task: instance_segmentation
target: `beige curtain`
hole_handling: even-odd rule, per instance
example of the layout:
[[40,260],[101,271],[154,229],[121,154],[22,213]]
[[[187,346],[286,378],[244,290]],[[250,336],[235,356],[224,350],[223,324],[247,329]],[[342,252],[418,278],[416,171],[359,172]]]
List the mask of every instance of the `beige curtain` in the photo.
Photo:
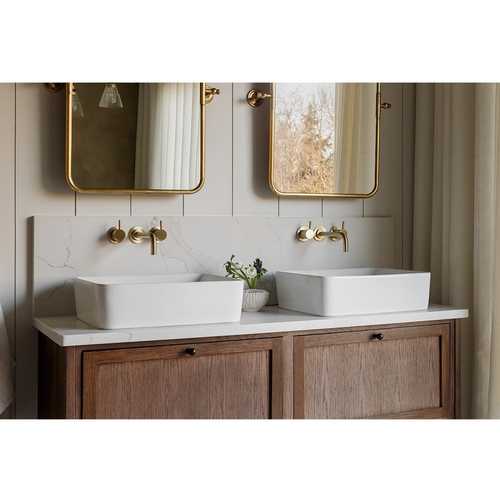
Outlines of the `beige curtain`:
[[416,84],[415,188],[413,268],[432,271],[431,298],[433,302],[466,307],[471,310],[471,319],[461,322],[460,335],[461,380],[462,384],[461,411],[463,417],[500,418],[500,175],[500,86],[492,84]]
[[335,192],[346,193],[369,193],[374,187],[374,180],[373,169],[366,167],[373,165],[374,161],[376,135],[374,128],[376,105],[376,84],[356,83],[340,83],[335,85],[335,160],[334,164],[338,166],[335,177]]
[[194,189],[200,182],[200,125],[201,115],[200,96],[200,87],[198,83],[159,83],[157,84],[139,84],[139,93],[136,148],[135,188],[140,189],[172,189],[183,190]]

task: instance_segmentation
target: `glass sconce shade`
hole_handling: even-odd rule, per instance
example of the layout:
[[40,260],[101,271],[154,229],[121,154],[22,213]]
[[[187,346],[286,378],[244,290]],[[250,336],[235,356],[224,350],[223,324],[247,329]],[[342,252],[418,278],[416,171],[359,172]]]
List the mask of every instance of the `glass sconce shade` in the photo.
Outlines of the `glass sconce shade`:
[[99,107],[104,108],[111,108],[109,109],[118,108],[123,108],[123,104],[116,84],[112,83],[106,84],[99,103]]

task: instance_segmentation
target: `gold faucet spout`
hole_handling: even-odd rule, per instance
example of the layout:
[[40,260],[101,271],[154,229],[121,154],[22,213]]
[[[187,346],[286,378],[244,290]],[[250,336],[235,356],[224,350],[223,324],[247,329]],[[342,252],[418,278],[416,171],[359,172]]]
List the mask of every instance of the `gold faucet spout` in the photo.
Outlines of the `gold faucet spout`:
[[339,230],[338,228],[337,233],[339,236],[339,237],[343,239],[344,252],[348,252],[349,250],[349,242],[347,232],[342,226],[342,229]]
[[160,222],[160,226],[151,228],[149,232],[146,232],[142,227],[136,226],[130,230],[128,235],[129,239],[132,243],[137,244],[141,243],[145,238],[150,240],[151,255],[158,255],[158,242],[163,241],[167,238],[167,231],[163,227],[161,220]]
[[341,228],[337,228],[334,224],[330,231],[325,231],[323,227],[320,226],[316,231],[314,238],[315,240],[320,241],[324,239],[324,238],[328,238],[333,241],[336,241],[342,238],[343,242],[344,252],[348,252],[349,248],[349,244],[348,235],[343,222]]

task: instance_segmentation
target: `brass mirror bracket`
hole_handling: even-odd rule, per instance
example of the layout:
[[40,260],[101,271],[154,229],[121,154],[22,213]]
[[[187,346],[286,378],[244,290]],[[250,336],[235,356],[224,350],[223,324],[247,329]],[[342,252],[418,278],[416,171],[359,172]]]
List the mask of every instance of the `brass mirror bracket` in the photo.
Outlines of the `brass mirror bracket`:
[[207,87],[206,86],[204,95],[205,103],[206,104],[210,104],[214,99],[215,95],[220,95],[220,89],[213,87]]
[[259,90],[255,89],[253,89],[248,92],[247,97],[247,103],[253,108],[255,108],[261,106],[263,102],[267,99],[271,99],[272,98],[272,94],[263,92]]
[[121,228],[121,222],[122,221],[118,220],[118,227],[114,226],[109,229],[107,233],[107,237],[109,242],[113,244],[119,244],[125,240],[126,236],[126,232],[122,229]]

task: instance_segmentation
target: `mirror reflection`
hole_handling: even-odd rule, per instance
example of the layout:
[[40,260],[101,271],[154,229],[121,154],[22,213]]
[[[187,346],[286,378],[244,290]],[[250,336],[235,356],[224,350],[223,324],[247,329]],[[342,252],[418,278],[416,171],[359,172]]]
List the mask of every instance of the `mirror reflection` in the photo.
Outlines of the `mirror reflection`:
[[276,83],[273,90],[273,100],[271,144],[271,165],[270,178],[272,190],[282,195],[337,196],[368,197],[376,191],[378,179],[378,107],[379,85],[372,83]]
[[79,191],[137,191],[194,192],[200,188],[203,180],[203,157],[204,107],[203,103],[204,85],[197,83],[126,83],[114,84],[77,83],[69,85],[68,106],[71,131],[71,145],[68,161],[68,179],[73,188]]

